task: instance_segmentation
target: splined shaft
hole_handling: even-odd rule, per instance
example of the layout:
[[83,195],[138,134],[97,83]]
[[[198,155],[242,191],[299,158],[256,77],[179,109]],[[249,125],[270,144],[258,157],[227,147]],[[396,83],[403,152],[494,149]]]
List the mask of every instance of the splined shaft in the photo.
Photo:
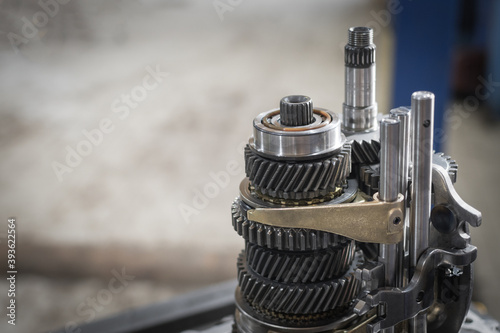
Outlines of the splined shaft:
[[343,105],[343,132],[368,132],[375,131],[378,125],[377,120],[377,104],[375,100],[375,76],[376,72],[375,57],[375,52],[376,48],[373,42],[373,29],[366,27],[354,27],[349,29],[348,34],[348,42],[345,48],[345,101]]
[[280,104],[280,121],[282,125],[289,126],[303,126],[311,124],[314,120],[313,115],[313,106],[311,98],[306,96],[300,95],[290,95],[292,96],[287,96],[281,99]]

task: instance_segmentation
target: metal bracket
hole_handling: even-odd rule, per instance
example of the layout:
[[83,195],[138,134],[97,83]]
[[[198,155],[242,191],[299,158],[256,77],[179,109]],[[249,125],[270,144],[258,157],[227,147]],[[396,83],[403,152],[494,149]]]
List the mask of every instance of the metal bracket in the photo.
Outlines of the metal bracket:
[[355,274],[356,279],[363,282],[365,286],[365,290],[369,292],[375,290],[379,288],[384,285],[385,268],[382,263],[368,261],[361,266],[356,269]]
[[321,205],[279,208],[258,208],[247,211],[248,220],[279,227],[313,229],[338,234],[362,242],[390,244],[396,244],[402,240],[404,227],[403,218],[404,202],[404,196],[399,194],[396,202],[384,202],[378,200],[378,192],[373,197],[375,201],[356,203],[350,203],[330,205]]
[[454,187],[449,175],[445,169],[439,165],[433,164],[432,175],[432,182],[434,187],[435,205],[440,204],[447,204],[453,207],[457,217],[460,221],[465,221],[474,227],[481,226],[482,218],[481,212],[469,205],[459,196]]
[[391,327],[405,320],[412,318],[421,312],[429,308],[434,303],[434,289],[435,269],[440,266],[447,265],[465,266],[470,264],[477,258],[477,247],[469,245],[464,249],[451,250],[435,249],[429,249],[422,254],[410,283],[405,289],[391,288],[384,288],[371,292],[357,303],[354,312],[362,315],[368,312],[372,308],[384,303],[386,307],[392,306],[386,310],[385,317],[381,317],[368,325],[368,332],[378,332],[383,329]]

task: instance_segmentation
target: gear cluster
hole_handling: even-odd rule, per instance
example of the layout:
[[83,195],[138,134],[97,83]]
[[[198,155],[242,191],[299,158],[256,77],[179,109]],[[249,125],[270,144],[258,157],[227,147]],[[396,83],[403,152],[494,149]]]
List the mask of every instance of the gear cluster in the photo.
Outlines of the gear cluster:
[[[235,295],[236,304],[234,333],[267,332],[399,332],[405,331],[458,332],[465,320],[471,297],[472,275],[471,264],[475,258],[477,249],[470,244],[468,226],[479,226],[482,214],[462,201],[453,189],[458,170],[457,163],[446,154],[433,152],[434,114],[435,95],[428,91],[415,91],[411,97],[411,105],[391,109],[388,116],[379,116],[376,98],[376,47],[373,41],[374,30],[369,27],[350,27],[344,56],[345,89],[341,116],[330,110],[314,106],[312,98],[302,95],[291,95],[281,98],[279,107],[259,113],[253,120],[253,134],[244,150],[246,178],[240,183],[240,194],[231,207],[233,229],[244,239],[245,247],[237,259],[238,285]],[[448,290],[442,286],[452,280],[464,287],[463,296],[443,297]]]
[[341,307],[348,305],[357,294],[360,288],[360,282],[355,278],[352,270],[337,279],[332,279],[317,283],[301,284],[303,283],[284,283],[262,277],[249,268],[245,253],[243,251],[237,261],[238,273],[238,277],[241,293],[253,308],[257,310],[262,309],[279,313],[307,315],[326,312]]
[[231,209],[233,229],[245,239],[245,250],[240,254],[237,265],[239,286],[237,293],[238,306],[252,313],[252,317],[264,318],[274,323],[302,323],[312,325],[344,314],[361,290],[361,282],[355,278],[354,273],[363,255],[356,251],[356,242],[340,235],[312,229],[276,227],[248,219],[247,211],[257,208],[284,208],[319,204],[324,205],[339,203],[354,197],[355,191],[351,193],[348,180],[351,172],[351,145],[340,132],[338,117],[330,111],[318,108],[313,110],[311,99],[307,96],[293,95],[282,99],[279,113],[273,111],[259,115],[254,122],[254,136],[244,150],[246,178],[240,186],[240,197],[233,202]]

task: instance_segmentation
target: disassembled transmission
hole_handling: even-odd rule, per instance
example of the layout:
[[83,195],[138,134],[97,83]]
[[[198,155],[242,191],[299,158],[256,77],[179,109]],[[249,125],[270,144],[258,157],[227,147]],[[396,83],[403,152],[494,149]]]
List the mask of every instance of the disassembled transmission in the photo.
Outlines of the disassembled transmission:
[[455,191],[453,184],[457,177],[457,165],[450,157],[433,152],[434,94],[420,90],[411,96],[411,107],[401,107],[391,110],[386,118],[378,115],[375,93],[375,48],[372,28],[356,27],[348,30],[348,42],[345,48],[345,99],[342,119],[332,111],[314,106],[310,97],[298,95],[281,98],[280,108],[258,114],[253,123],[253,135],[245,149],[245,177],[240,186],[240,196],[232,204],[232,220],[234,228],[245,241],[245,249],[238,258],[238,281],[234,333],[314,332],[478,332],[466,328],[464,322],[471,300],[473,276],[472,264],[477,254],[476,247],[470,244],[469,226],[478,227],[481,223],[481,214],[462,200]]

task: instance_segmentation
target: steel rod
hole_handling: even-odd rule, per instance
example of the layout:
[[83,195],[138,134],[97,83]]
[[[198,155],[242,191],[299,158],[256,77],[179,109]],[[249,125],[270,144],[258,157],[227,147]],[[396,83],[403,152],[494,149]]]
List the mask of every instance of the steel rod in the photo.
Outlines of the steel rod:
[[[411,109],[407,107],[398,107],[390,111],[390,115],[391,117],[400,121],[399,132],[399,155],[398,159],[399,185],[399,192],[408,198],[408,178],[410,162],[411,143],[410,139],[411,115]],[[405,234],[403,242],[397,244],[399,256],[398,261],[398,268],[396,280],[396,287],[403,287],[407,285],[408,279],[407,273],[409,268],[405,266],[405,262],[406,249],[408,245],[408,234],[407,230],[409,226],[409,220],[407,212],[407,209],[404,210],[403,222],[405,226]]]
[[[379,196],[380,200],[392,202],[397,200],[399,191],[399,174],[398,170],[399,160],[399,129],[400,123],[398,119],[390,118],[384,118],[380,124],[380,140],[381,144],[380,157],[380,185]],[[397,244],[380,244],[379,251],[379,261],[384,263],[385,267],[385,287],[395,287],[397,282],[398,270],[398,258],[399,256]],[[394,333],[394,327],[382,330],[382,333]]]
[[[429,240],[429,225],[431,202],[432,163],[433,141],[434,115],[434,94],[426,91],[419,91],[412,94],[411,109],[413,120],[413,159],[411,200],[410,217],[410,246],[409,250],[411,273],[412,275],[420,256],[427,248]],[[410,320],[410,332],[417,333],[424,333],[427,331],[426,324],[426,312],[419,314]]]

